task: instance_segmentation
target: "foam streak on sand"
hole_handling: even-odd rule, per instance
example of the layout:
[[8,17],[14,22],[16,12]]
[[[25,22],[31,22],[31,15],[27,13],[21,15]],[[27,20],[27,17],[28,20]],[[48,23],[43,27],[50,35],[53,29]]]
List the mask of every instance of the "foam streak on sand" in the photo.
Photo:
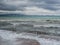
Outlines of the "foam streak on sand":
[[[18,35],[16,32],[12,32],[12,31],[0,30],[0,37],[2,37],[0,38],[1,39],[0,42],[2,42],[2,43],[0,43],[1,45],[17,45],[18,42],[16,42],[16,40],[17,38],[24,38],[24,39],[33,39],[33,40],[37,40],[41,45],[60,45],[60,41],[52,40],[51,39],[39,38],[40,37],[40,35],[32,34],[32,33],[30,34],[30,33],[19,33]],[[5,44],[2,44],[5,43]],[[3,42],[2,41],[3,41]],[[5,41],[5,42],[4,42]]]

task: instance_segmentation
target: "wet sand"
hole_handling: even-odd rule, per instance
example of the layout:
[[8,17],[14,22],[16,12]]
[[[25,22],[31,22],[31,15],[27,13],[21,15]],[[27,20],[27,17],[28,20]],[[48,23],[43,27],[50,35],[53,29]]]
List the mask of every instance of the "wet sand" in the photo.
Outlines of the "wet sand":
[[16,39],[17,45],[39,45],[41,44],[37,41],[32,39],[26,39],[22,38],[18,38]]

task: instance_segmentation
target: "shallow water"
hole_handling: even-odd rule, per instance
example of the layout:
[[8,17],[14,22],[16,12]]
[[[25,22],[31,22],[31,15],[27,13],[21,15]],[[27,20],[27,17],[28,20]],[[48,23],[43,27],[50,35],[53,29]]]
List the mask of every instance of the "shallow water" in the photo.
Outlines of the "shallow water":
[[[40,38],[39,39],[40,35],[38,35],[30,33],[20,33],[18,34],[15,32],[3,30],[0,30],[0,44],[3,45],[15,45],[19,42],[16,42],[16,39],[19,38],[32,39],[36,40],[42,45],[60,45],[60,41],[59,41],[52,39],[48,39],[50,38],[46,39],[44,38]],[[1,42],[2,42],[2,43],[1,44]]]

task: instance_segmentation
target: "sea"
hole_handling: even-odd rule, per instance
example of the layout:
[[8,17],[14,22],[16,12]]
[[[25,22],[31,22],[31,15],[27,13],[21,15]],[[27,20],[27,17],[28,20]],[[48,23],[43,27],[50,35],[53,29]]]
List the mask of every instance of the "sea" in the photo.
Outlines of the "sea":
[[[60,45],[60,16],[58,15],[59,16],[55,15],[56,16],[52,15],[30,15],[16,14],[0,14],[0,45],[24,45],[18,42],[20,41],[17,42],[16,39],[19,38],[32,39],[37,40],[38,41],[40,45]],[[22,41],[21,40],[21,42],[22,42]]]
[[60,19],[60,15],[30,15],[18,14],[0,14],[0,19]]
[[30,15],[32,16],[26,15],[27,16],[23,15],[25,16],[0,16],[0,18],[4,19],[5,18],[9,18],[7,19],[11,18],[14,19],[14,18],[18,19],[19,18],[27,18],[38,19],[60,19],[60,16],[41,16],[43,15],[39,16],[34,16]]

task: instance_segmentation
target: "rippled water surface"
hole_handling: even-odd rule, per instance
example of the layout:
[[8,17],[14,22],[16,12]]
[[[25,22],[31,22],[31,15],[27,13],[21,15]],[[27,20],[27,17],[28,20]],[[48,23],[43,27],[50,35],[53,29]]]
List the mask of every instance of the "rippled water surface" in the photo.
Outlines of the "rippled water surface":
[[[18,20],[0,20],[0,45],[16,45],[19,43],[15,40],[18,38],[31,39],[37,40],[41,45],[60,45],[60,37],[59,39],[60,35],[60,20],[45,20],[41,19],[43,20],[37,19],[39,20],[35,19],[37,20],[29,19],[25,20],[27,19],[24,20],[22,19]],[[18,44],[20,45],[20,43]]]

